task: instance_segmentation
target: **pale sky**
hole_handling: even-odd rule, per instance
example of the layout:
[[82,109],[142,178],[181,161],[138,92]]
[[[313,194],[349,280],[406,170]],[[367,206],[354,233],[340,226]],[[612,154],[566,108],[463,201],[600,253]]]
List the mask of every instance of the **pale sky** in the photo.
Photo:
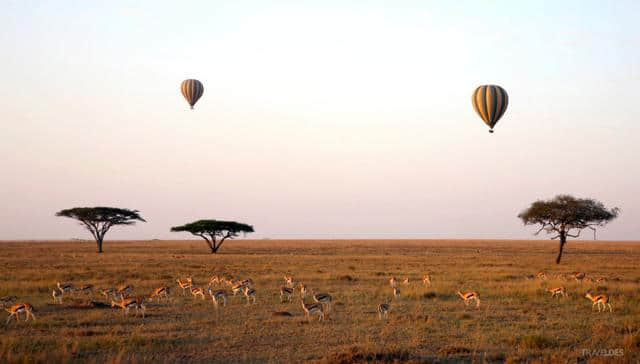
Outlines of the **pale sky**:
[[[0,239],[48,239],[89,238],[89,234],[71,220],[53,216],[58,209],[102,205],[139,209],[148,222],[112,230],[106,239],[190,238],[185,234],[169,233],[170,227],[202,218],[232,219],[255,225],[254,238],[531,238],[535,229],[523,227],[516,215],[533,201],[563,193],[595,198],[622,209],[621,217],[599,232],[601,239],[640,239],[640,34],[638,1],[240,1],[3,1],[0,5],[0,101],[2,109],[0,140]],[[510,95],[509,109],[492,135],[471,107],[471,93],[479,84],[500,84]],[[179,92],[180,81],[195,77],[204,83],[205,93],[192,112]]]

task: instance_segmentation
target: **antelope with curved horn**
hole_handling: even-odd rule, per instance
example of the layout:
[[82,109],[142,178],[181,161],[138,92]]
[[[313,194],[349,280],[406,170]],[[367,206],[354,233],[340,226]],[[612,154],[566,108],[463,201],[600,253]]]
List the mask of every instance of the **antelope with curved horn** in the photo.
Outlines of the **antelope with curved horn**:
[[212,302],[218,310],[219,305],[226,306],[227,299],[227,295],[225,290],[220,290],[214,291],[210,289],[209,287],[208,292],[212,299]]
[[74,286],[71,284],[62,284],[59,282],[57,282],[57,286],[61,293],[63,294],[68,293],[72,293],[74,290]]
[[194,299],[198,297],[196,296],[201,296],[202,300],[206,299],[205,298],[204,289],[201,287],[192,287],[191,290],[191,294],[193,295]]
[[291,301],[292,296],[294,291],[293,288],[283,286],[283,287],[280,288],[280,293],[281,303],[285,302],[286,301]]
[[148,301],[151,301],[156,298],[157,298],[159,303],[162,299],[169,300],[169,295],[170,291],[169,287],[165,286],[161,286],[163,287],[156,288],[150,296]]
[[292,288],[294,287],[294,283],[293,278],[292,276],[284,276],[285,285],[288,287]]
[[128,316],[129,311],[132,307],[136,309],[136,314],[141,313],[144,319],[146,308],[144,304],[144,299],[140,297],[136,298],[124,298],[119,302],[112,300],[111,303],[111,307],[119,307],[122,309],[125,316]]
[[256,290],[247,286],[245,286],[244,290],[244,294],[247,300],[247,305],[250,305],[250,301],[253,300],[253,304],[256,304]]
[[318,293],[313,295],[313,297],[314,301],[321,304],[326,305],[327,309],[327,313],[331,311],[332,297],[330,294],[326,293]]
[[305,284],[301,283],[300,284],[300,292],[301,298],[305,298],[308,293],[310,292],[308,287]]
[[392,277],[389,279],[389,283],[391,287],[395,288],[397,285],[397,279],[394,277]]
[[191,277],[189,277],[185,280],[177,279],[178,286],[183,289],[183,296],[185,295],[187,290],[191,290],[191,289],[193,285],[193,281]]
[[424,276],[422,281],[425,286],[431,286],[431,276],[428,274]]
[[58,303],[61,304],[62,304],[63,294],[57,290],[55,289],[53,289],[52,294],[54,304]]
[[393,295],[395,299],[399,299],[401,294],[400,289],[398,288],[394,288],[393,291]]

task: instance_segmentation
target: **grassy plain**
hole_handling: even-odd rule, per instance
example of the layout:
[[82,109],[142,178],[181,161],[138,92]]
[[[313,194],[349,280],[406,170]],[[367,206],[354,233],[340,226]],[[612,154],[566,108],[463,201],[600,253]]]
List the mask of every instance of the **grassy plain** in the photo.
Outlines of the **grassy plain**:
[[[105,254],[96,254],[94,242],[0,242],[0,296],[13,295],[36,306],[37,322],[10,322],[0,337],[0,362],[140,362],[168,363],[183,362],[295,362],[346,363],[361,360],[425,362],[640,362],[640,244],[636,242],[569,242],[562,264],[553,264],[557,243],[545,241],[465,240],[258,240],[228,241],[217,255],[208,254],[203,241],[153,241],[105,242]],[[56,306],[50,296],[56,281],[111,287],[124,283],[133,285],[135,295],[148,295],[155,286],[171,285],[173,303],[150,303],[145,317],[123,316],[119,310],[86,306],[88,299],[80,294]],[[182,295],[175,278],[192,276],[196,284],[206,285],[211,274],[224,274],[253,279],[258,293],[258,304],[246,307],[244,299],[232,296],[230,304],[217,315],[209,299],[203,301]],[[329,321],[307,323],[297,298],[291,303],[280,303],[279,290],[285,273],[293,275],[295,280],[335,297]],[[531,280],[524,277],[543,270],[550,274],[582,271],[593,277],[606,276],[605,284]],[[392,298],[388,277],[410,277],[410,286],[401,286],[402,298],[393,302],[388,320],[377,319],[376,306]],[[614,313],[595,313],[584,294],[589,289],[610,294]],[[480,309],[465,306],[455,294],[455,290],[476,290],[483,301]],[[545,288],[566,285],[569,298],[553,300]],[[432,274],[433,286],[426,287],[419,281],[425,272]],[[276,311],[290,312],[292,316],[275,316]],[[97,293],[95,301],[106,301]]]

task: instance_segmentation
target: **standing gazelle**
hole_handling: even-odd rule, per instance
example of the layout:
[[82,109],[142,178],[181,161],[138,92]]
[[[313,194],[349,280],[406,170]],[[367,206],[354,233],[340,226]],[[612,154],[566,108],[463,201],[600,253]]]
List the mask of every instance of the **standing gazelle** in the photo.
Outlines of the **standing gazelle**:
[[25,321],[28,321],[29,317],[32,317],[35,322],[36,318],[33,313],[34,309],[32,305],[28,303],[22,303],[20,304],[12,305],[9,309],[5,309],[9,314],[6,324],[10,322],[11,318],[15,316],[17,323],[19,320],[19,314],[23,312],[26,314]]
[[308,292],[309,294],[309,289],[305,284],[301,283],[300,284],[300,292],[301,298],[305,298],[307,294]]
[[552,298],[559,297],[557,298],[566,297],[566,291],[565,287],[561,286],[560,287],[554,288],[549,289],[548,292],[550,292],[552,296]]
[[388,314],[390,310],[390,303],[381,303],[380,305],[379,303],[377,310],[379,319],[386,318],[387,318]]
[[71,284],[62,284],[59,282],[57,282],[57,286],[61,293],[62,294],[68,293],[72,293],[74,290],[74,286]]
[[392,277],[389,279],[389,283],[391,287],[395,288],[397,285],[397,279],[394,277]]
[[285,285],[288,287],[292,288],[294,287],[294,283],[293,278],[292,276],[284,276]]
[[145,312],[146,308],[144,304],[144,300],[141,296],[136,298],[124,298],[119,302],[112,300],[111,303],[111,307],[118,307],[122,308],[125,316],[127,316],[131,308],[136,308],[136,314],[141,313],[143,318],[145,317]]
[[305,304],[303,298],[300,298],[300,302],[309,322],[311,321],[310,315],[317,314],[319,315],[319,321],[324,319],[325,318],[323,306],[321,303]]
[[393,295],[395,299],[399,299],[401,294],[400,289],[396,287],[397,288],[393,288]]
[[204,290],[202,287],[192,287],[191,290],[191,294],[193,295],[194,299],[198,297],[196,296],[201,296],[202,300],[204,300],[205,299]]
[[476,307],[479,308],[480,306],[480,302],[479,295],[475,292],[474,291],[463,293],[459,291],[457,291],[457,293],[463,300],[466,306],[467,305],[468,305],[471,300],[475,300],[476,302]]
[[164,286],[162,287],[156,288],[150,296],[148,301],[151,301],[156,298],[157,298],[159,303],[162,299],[170,300],[169,299],[169,287]]
[[225,290],[220,290],[214,291],[210,288],[209,287],[208,292],[212,299],[213,304],[215,305],[216,309],[218,309],[220,304],[222,304],[222,306],[226,306],[227,299],[227,295]]
[[582,283],[582,282],[585,278],[586,277],[586,273],[582,272],[575,272],[573,275],[573,277],[576,281],[578,283]]
[[594,306],[598,306],[598,312],[602,312],[606,311],[606,307],[608,306],[610,310],[611,314],[612,312],[612,308],[610,303],[609,302],[609,296],[606,294],[601,294],[594,296],[592,295],[590,291],[588,291],[585,296],[585,297],[593,302],[592,308],[592,310]]

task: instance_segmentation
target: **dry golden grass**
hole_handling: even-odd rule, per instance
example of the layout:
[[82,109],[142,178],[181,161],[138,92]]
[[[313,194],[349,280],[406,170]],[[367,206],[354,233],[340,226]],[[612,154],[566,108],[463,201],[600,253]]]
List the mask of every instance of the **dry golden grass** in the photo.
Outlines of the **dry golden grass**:
[[[347,241],[287,241],[265,240],[228,242],[217,255],[208,254],[203,241],[106,242],[104,254],[96,254],[93,242],[0,242],[0,296],[13,295],[36,306],[37,322],[11,322],[0,337],[0,362],[274,362],[279,363],[308,361],[324,363],[376,362],[571,362],[587,360],[594,362],[638,362],[640,358],[640,244],[632,242],[570,242],[562,265],[554,265],[556,242],[455,240],[387,241],[355,240]],[[112,308],[92,308],[81,295],[54,306],[51,295],[56,281],[111,287],[124,283],[133,285],[135,295],[149,295],[153,288],[168,284],[172,289],[172,303],[150,303],[146,318],[124,315]],[[254,279],[259,304],[246,307],[244,298],[231,297],[230,304],[217,315],[209,297],[204,301],[183,295],[174,280],[192,275],[197,284],[206,285],[210,276],[216,273]],[[316,290],[333,294],[334,302],[329,321],[307,323],[297,297],[290,303],[280,303],[279,289],[286,273]],[[524,277],[545,270],[549,274],[582,271],[593,277],[607,276],[606,284],[529,280]],[[388,277],[411,278],[410,286],[401,285],[402,299],[393,302],[388,320],[378,320],[376,306],[392,298]],[[610,294],[614,313],[598,314],[584,296],[588,288]],[[480,309],[465,306],[455,294],[457,290],[475,290],[483,301]],[[552,300],[546,288],[564,284],[568,293],[567,299]],[[425,272],[432,275],[433,285],[425,288],[420,281]],[[602,356],[611,352],[623,356]],[[105,300],[96,293],[94,300]]]

